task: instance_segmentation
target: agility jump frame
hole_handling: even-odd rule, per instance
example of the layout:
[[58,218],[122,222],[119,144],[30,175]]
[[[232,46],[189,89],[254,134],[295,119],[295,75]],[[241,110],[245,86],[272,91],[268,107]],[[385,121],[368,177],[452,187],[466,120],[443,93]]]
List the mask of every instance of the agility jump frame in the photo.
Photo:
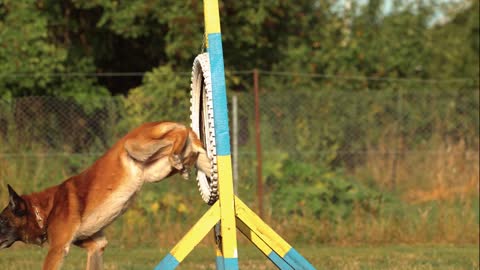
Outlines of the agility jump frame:
[[206,44],[209,57],[213,98],[214,119],[219,188],[219,198],[163,259],[155,268],[155,270],[166,270],[175,269],[204,237],[216,226],[220,228],[217,238],[221,239],[216,246],[216,266],[218,270],[235,270],[239,269],[236,231],[236,227],[266,256],[280,269],[306,269],[311,270],[315,268],[260,218],[244,203],[238,197],[234,195],[232,174],[228,115],[222,43],[221,39],[220,22],[218,0],[204,0],[204,9]]

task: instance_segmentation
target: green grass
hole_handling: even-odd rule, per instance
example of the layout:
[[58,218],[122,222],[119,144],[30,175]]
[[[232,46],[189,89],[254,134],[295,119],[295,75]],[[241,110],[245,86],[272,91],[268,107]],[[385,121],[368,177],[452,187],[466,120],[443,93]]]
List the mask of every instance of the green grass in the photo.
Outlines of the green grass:
[[[475,245],[461,246],[406,246],[401,245],[393,246],[366,246],[354,247],[320,246],[300,247],[296,248],[318,269],[339,269],[343,270],[366,269],[387,269],[396,270],[411,269],[415,270],[430,269],[440,270],[455,269],[479,269],[479,247]],[[125,248],[117,246],[112,246],[106,249],[105,258],[105,270],[130,269],[134,270],[152,269],[168,253],[169,249],[148,247]],[[47,249],[22,245],[18,245],[12,249],[0,251],[0,269],[6,270],[23,269],[40,269]],[[180,265],[177,269],[215,269],[215,260],[213,248],[205,245],[201,245],[195,249]],[[260,252],[250,245],[241,245],[239,249],[239,263],[240,269],[277,269]],[[78,248],[72,248],[70,254],[65,260],[63,269],[84,269],[85,255],[84,251]]]

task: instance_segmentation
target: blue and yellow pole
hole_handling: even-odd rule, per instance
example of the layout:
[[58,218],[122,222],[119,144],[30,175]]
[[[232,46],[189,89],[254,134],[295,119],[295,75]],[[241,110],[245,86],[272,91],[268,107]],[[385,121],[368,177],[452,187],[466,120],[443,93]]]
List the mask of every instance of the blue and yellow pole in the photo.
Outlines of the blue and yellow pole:
[[[299,253],[282,238],[259,217],[244,203],[237,197],[235,197],[236,216],[245,226],[241,229],[244,234],[251,235],[247,236],[271,261],[281,269],[310,270],[315,270],[315,268]],[[268,246],[268,249],[264,247],[264,244]]]
[[256,234],[255,231],[251,230],[250,227],[245,224],[241,219],[237,218],[237,227],[258,249],[278,267],[278,269],[285,270],[295,270],[289,264],[268,245],[268,243],[264,242],[263,239]]
[[238,227],[242,233],[280,269],[285,270],[297,269],[314,270],[313,266],[241,201],[234,194],[231,160],[227,102],[223,55],[220,24],[218,0],[204,0],[205,34],[207,49],[209,55],[213,100],[214,120],[217,154],[217,162],[219,182],[219,199],[178,243],[172,250],[157,266],[154,270],[166,270],[175,269],[179,264],[216,223],[220,228],[219,233],[216,229],[216,235],[220,240],[216,248],[217,257],[216,261],[217,269],[238,270],[238,258],[236,228],[236,219],[238,219]]
[[219,202],[216,202],[189,231],[177,244],[170,252],[155,268],[155,270],[171,270],[176,268],[186,257],[193,249],[206,235],[211,229],[219,221],[220,213],[220,209]]
[[[204,12],[207,50],[209,55],[213,98],[214,119],[217,153],[217,160],[219,183],[219,196],[221,223],[220,223],[222,239],[221,248],[221,252],[217,252],[217,264],[228,270],[234,270],[238,269],[238,257],[235,216],[233,182],[231,162],[230,141],[227,102],[224,65],[220,23],[218,0],[204,0]],[[223,264],[218,262],[223,260]]]

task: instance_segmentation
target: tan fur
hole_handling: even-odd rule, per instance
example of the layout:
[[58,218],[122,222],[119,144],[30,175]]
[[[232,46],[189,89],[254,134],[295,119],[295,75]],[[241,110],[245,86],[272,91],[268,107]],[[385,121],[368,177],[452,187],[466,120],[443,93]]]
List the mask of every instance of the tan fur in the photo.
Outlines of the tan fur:
[[[210,162],[201,143],[192,130],[180,124],[172,122],[157,122],[144,124],[133,130],[120,140],[91,166],[81,173],[66,180],[59,185],[38,193],[21,196],[26,203],[28,215],[22,221],[16,219],[11,215],[5,214],[17,228],[17,232],[22,231],[21,241],[35,243],[46,241],[42,238],[45,233],[49,243],[49,251],[43,266],[43,270],[52,270],[60,268],[63,258],[68,252],[70,245],[74,244],[87,250],[87,270],[97,270],[102,268],[102,254],[107,242],[103,234],[103,229],[110,224],[128,208],[135,196],[146,182],[156,182],[177,173],[184,175],[191,167],[195,166],[209,175]],[[29,228],[24,224],[29,224]]]

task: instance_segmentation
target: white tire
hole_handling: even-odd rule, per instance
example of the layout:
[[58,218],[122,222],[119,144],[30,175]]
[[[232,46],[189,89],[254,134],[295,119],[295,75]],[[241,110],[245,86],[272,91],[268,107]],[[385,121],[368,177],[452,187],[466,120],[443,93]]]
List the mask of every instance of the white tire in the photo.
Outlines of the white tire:
[[215,139],[214,118],[213,107],[212,88],[210,66],[208,53],[204,53],[197,56],[194,61],[192,70],[191,89],[191,109],[191,127],[203,143],[211,162],[211,178],[207,177],[203,172],[197,170],[196,177],[200,193],[204,201],[210,205],[214,204],[218,198],[218,176],[217,161]]

